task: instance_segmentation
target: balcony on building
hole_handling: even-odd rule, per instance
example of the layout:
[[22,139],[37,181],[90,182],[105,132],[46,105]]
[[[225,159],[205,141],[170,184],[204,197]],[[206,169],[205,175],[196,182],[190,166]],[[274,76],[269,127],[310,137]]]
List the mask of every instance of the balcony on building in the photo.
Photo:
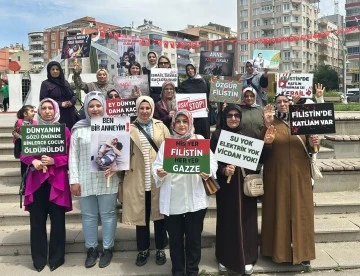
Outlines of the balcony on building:
[[44,43],[42,39],[33,39],[29,41],[29,44],[30,46],[35,45],[43,45]]
[[44,52],[44,50],[42,49],[30,49],[29,52],[30,55],[34,55],[43,54]]
[[189,56],[190,51],[185,49],[180,49],[179,47],[176,51],[177,54],[183,56]]
[[294,21],[289,24],[293,27],[302,27],[302,24],[303,23]]
[[291,0],[291,3],[300,3],[301,5],[302,1],[303,0]]
[[32,33],[28,33],[28,36],[33,38],[34,37],[43,37],[43,32],[30,32]]
[[43,63],[44,62],[44,58],[42,57],[33,57],[29,59],[29,62],[32,63]]
[[293,62],[300,63],[302,62],[302,59],[298,57],[295,57],[291,58],[292,63]]

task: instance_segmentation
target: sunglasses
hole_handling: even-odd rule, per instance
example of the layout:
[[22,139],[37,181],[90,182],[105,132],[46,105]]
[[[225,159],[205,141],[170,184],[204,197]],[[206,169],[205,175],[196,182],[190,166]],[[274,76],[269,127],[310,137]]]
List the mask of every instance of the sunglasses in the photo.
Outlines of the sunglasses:
[[110,94],[108,97],[110,99],[119,98],[121,97],[117,94]]
[[238,113],[234,114],[228,114],[227,113],[226,118],[230,119],[234,117],[236,118],[240,118],[240,114]]

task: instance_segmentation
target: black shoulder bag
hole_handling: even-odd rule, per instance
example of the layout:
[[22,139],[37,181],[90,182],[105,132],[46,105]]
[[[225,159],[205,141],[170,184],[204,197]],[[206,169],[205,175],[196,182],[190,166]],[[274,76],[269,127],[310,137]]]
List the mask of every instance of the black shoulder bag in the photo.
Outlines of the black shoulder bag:
[[158,150],[159,150],[157,146],[153,140],[140,125],[136,120],[134,123],[134,125],[138,126],[137,127],[143,134],[147,139],[155,151],[158,152]]

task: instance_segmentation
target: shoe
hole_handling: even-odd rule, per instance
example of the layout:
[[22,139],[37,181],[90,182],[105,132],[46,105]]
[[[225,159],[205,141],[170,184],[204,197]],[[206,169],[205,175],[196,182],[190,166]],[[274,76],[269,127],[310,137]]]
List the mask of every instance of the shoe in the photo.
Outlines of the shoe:
[[311,266],[310,263],[310,261],[304,261],[300,263],[301,265],[307,267]]
[[158,265],[162,265],[166,263],[167,259],[166,260],[166,255],[164,251],[165,250],[156,250],[156,264]]
[[62,263],[59,263],[55,265],[50,265],[50,271],[54,271],[55,270],[64,264],[64,262],[60,262]]
[[147,262],[147,260],[150,254],[149,249],[143,251],[139,251],[138,256],[137,254],[136,265],[138,266],[142,266],[146,264]]
[[251,275],[253,272],[253,265],[251,264],[247,264],[249,265],[245,265],[245,274],[247,275]]
[[97,259],[99,256],[99,254],[97,248],[94,248],[92,247],[88,249],[87,253],[87,257],[85,261],[85,266],[86,268],[90,268],[94,266],[96,263]]
[[218,263],[218,270],[221,272],[227,272],[227,268],[223,265],[220,263]]
[[104,268],[108,266],[110,263],[112,259],[113,255],[113,246],[112,248],[106,249],[104,249],[100,257],[99,266],[100,268]]
[[37,266],[34,264],[34,266],[37,272],[41,272],[45,267],[45,265]]

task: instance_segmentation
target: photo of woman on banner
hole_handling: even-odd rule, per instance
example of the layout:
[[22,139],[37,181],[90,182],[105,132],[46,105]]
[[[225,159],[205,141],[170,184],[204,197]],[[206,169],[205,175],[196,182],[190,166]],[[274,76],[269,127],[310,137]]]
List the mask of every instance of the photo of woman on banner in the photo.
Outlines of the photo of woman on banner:
[[[157,187],[160,187],[160,213],[165,215],[165,225],[169,235],[170,255],[172,263],[172,275],[198,275],[199,271],[199,264],[201,260],[201,236],[203,229],[203,224],[208,206],[208,197],[205,191],[203,181],[212,176],[216,178],[217,164],[212,152],[210,150],[210,174],[202,172],[198,174],[169,173],[164,170],[164,154],[165,142],[163,142],[152,166],[152,173]],[[186,110],[179,110],[174,114],[171,125],[172,138],[179,139],[185,142],[191,139],[204,139],[204,137],[195,133],[192,114]]]
[[95,160],[100,170],[105,171],[103,170],[111,169],[111,171],[116,171],[118,170],[117,165],[117,160],[120,156],[121,152],[120,152],[123,147],[122,143],[118,141],[118,140],[117,136],[109,141],[105,144],[101,145],[99,149],[98,154]]
[[245,66],[246,72],[240,78],[241,83],[242,81],[243,88],[249,87],[249,86],[254,88],[257,94],[256,102],[260,107],[264,107],[267,103],[268,101],[268,97],[267,93],[263,90],[263,88],[267,88],[268,84],[268,76],[267,74],[269,70],[268,68],[265,68],[263,74],[259,73],[256,68],[253,67],[253,63],[252,60],[249,60],[245,62]]

